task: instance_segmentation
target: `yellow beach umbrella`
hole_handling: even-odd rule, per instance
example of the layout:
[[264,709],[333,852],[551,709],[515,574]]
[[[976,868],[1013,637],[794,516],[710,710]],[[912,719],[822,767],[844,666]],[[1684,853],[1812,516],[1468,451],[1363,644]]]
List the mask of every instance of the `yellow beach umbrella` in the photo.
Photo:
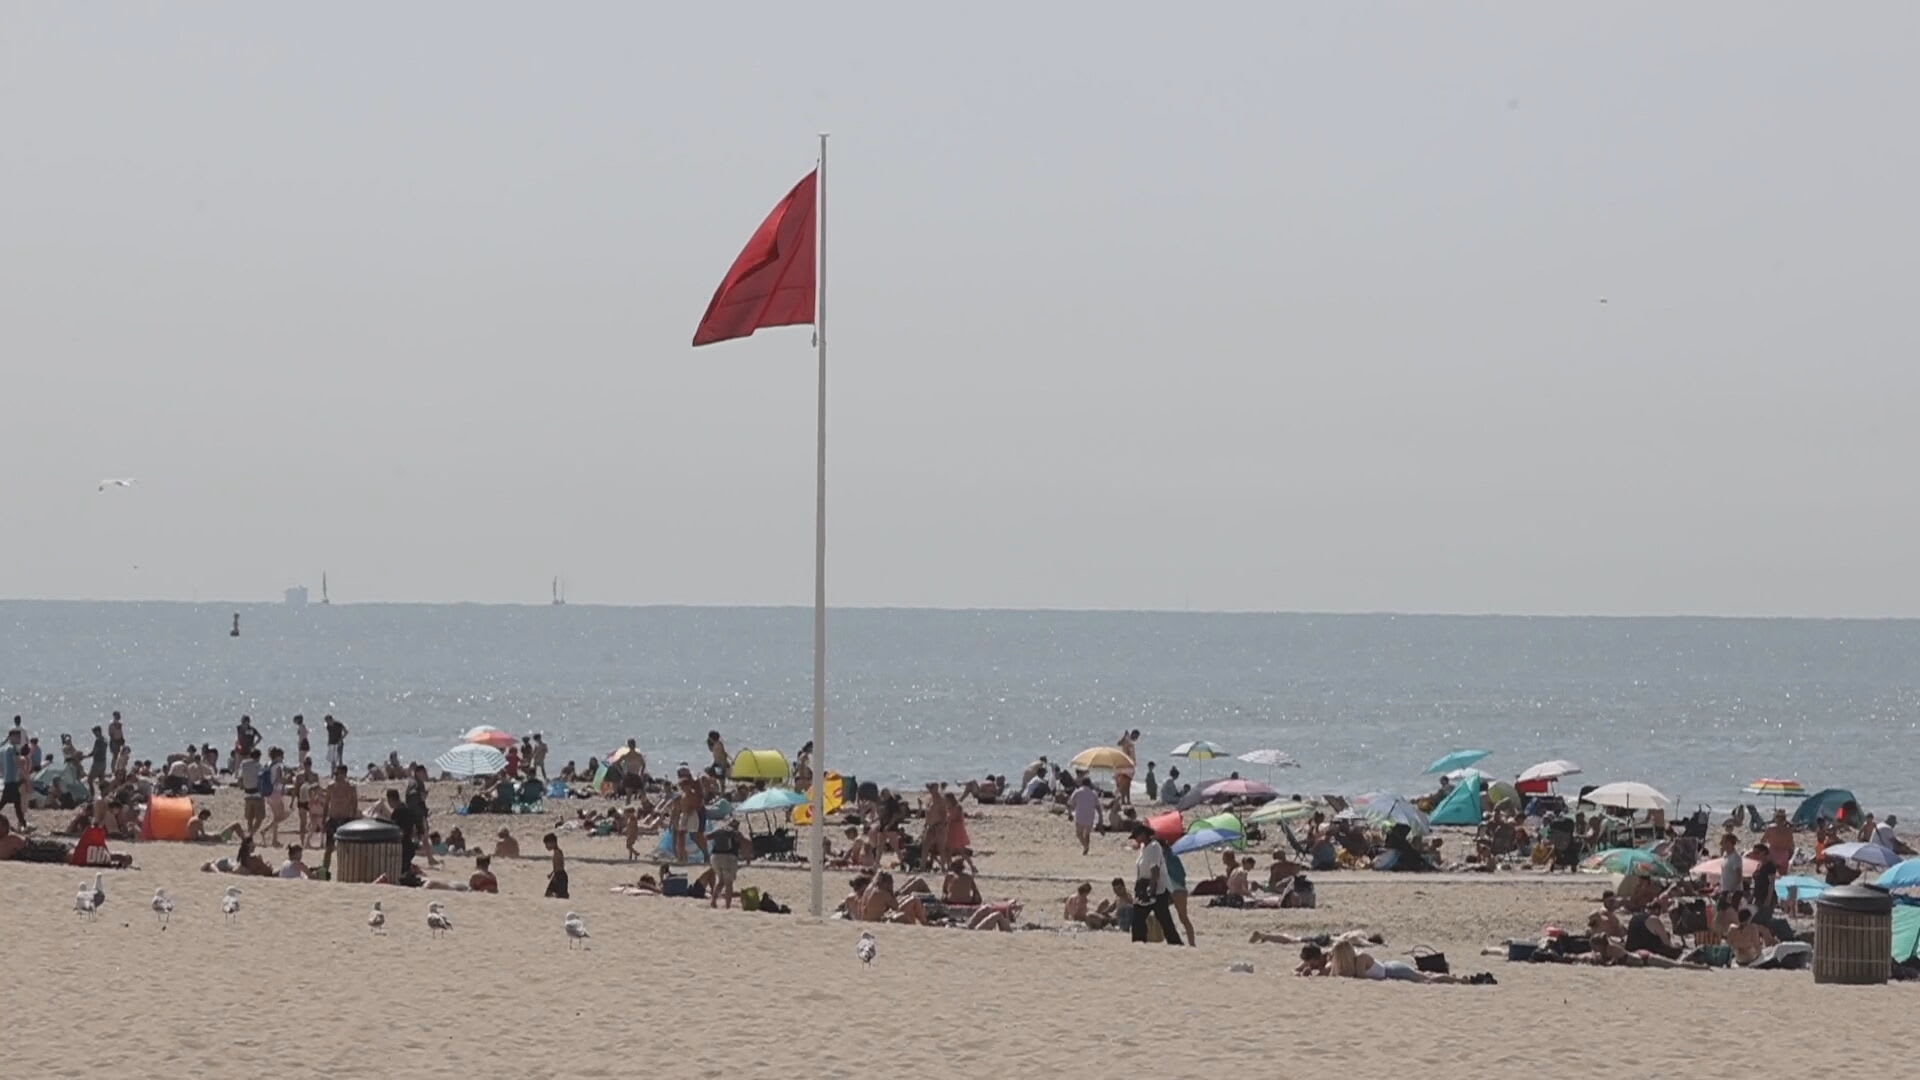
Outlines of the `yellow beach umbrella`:
[[780,750],[766,749],[743,749],[736,756],[731,768],[731,776],[737,780],[753,780],[776,781],[784,779],[788,776],[789,766],[784,754]]
[[1092,747],[1075,756],[1070,763],[1071,768],[1078,770],[1132,770],[1136,762],[1122,750],[1116,747]]

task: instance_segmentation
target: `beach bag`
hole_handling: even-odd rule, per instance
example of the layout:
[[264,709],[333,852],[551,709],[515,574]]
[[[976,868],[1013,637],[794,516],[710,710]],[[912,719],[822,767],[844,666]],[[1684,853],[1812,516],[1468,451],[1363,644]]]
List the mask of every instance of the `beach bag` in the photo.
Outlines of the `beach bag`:
[[756,887],[749,886],[740,890],[739,896],[743,910],[757,910],[760,904],[761,891]]
[[1426,946],[1416,946],[1412,952],[1412,958],[1416,969],[1422,972],[1438,974],[1449,974],[1450,966],[1444,953]]

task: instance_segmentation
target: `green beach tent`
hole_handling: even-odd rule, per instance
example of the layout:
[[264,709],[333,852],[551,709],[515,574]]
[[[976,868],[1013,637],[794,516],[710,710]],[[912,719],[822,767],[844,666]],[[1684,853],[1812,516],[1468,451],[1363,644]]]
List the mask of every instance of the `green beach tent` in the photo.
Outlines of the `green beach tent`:
[[1470,774],[1452,789],[1446,797],[1437,805],[1429,816],[1430,823],[1434,825],[1467,826],[1479,825],[1482,820],[1481,801],[1484,783],[1478,774]]

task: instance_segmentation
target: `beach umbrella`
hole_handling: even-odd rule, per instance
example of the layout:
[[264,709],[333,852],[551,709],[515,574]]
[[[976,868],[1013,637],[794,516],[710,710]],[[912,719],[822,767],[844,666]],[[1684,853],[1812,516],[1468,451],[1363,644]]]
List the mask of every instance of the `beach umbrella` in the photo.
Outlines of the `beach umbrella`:
[[471,729],[461,736],[461,742],[490,746],[502,750],[518,744],[520,740],[511,734],[490,725],[480,725]]
[[495,775],[505,770],[507,765],[506,757],[500,750],[488,745],[471,742],[463,742],[456,745],[436,759],[435,763],[446,773],[457,777],[466,778]]
[[1199,775],[1204,776],[1205,770],[1205,762],[1214,758],[1228,756],[1227,751],[1218,745],[1206,740],[1193,740],[1177,745],[1171,752],[1171,756],[1187,758],[1192,761],[1200,762]]
[[1453,770],[1443,775],[1445,779],[1452,783],[1458,783],[1472,777],[1477,777],[1484,783],[1491,783],[1496,779],[1493,775],[1471,766]]
[[1772,778],[1759,778],[1752,781],[1742,789],[1744,794],[1769,797],[1776,805],[1780,798],[1804,798],[1808,793],[1804,786],[1796,779]]
[[1290,756],[1278,749],[1264,748],[1237,755],[1237,761],[1263,766],[1267,769],[1269,783],[1272,782],[1274,768],[1299,768],[1299,763]]
[[1845,843],[1828,847],[1825,851],[1825,856],[1877,867],[1892,867],[1901,862],[1901,857],[1895,852],[1881,845],[1869,843]]
[[1171,852],[1177,856],[1227,845],[1243,847],[1245,842],[1243,833],[1214,829],[1204,829],[1197,832],[1191,832],[1182,837],[1171,846]]
[[1556,759],[1537,763],[1518,774],[1517,781],[1524,782],[1545,781],[1550,783],[1566,776],[1581,774],[1582,770],[1576,763],[1563,759]]
[[1920,889],[1920,858],[1909,858],[1892,866],[1879,875],[1874,884],[1878,887],[1891,891]]
[[[1724,855],[1714,855],[1703,860],[1695,865],[1690,872],[1692,877],[1698,878],[1711,882],[1717,882],[1722,871],[1724,862]],[[1742,856],[1741,871],[1743,880],[1750,879],[1760,868],[1761,860],[1753,856]]]
[[1214,758],[1227,756],[1227,750],[1207,740],[1194,740],[1179,744],[1171,752],[1172,756],[1189,758],[1193,760],[1209,760]]
[[1605,873],[1627,875],[1637,874],[1655,878],[1672,879],[1681,876],[1672,866],[1650,851],[1636,848],[1614,848],[1595,853],[1582,861],[1580,869],[1592,873]]
[[1232,813],[1221,813],[1197,819],[1186,826],[1186,833],[1191,834],[1198,831],[1211,830],[1244,834],[1245,828],[1240,819]]
[[1310,817],[1314,808],[1304,803],[1287,799],[1275,799],[1252,812],[1245,818],[1246,822],[1254,824],[1263,824],[1271,822],[1286,822]]
[[809,800],[809,795],[791,789],[775,787],[758,792],[739,804],[737,809],[741,812],[770,812],[807,804]]
[[1603,806],[1629,810],[1671,810],[1672,802],[1667,796],[1648,785],[1638,782],[1616,782],[1598,787],[1584,796],[1581,801]]
[[1270,799],[1278,796],[1278,792],[1269,785],[1259,781],[1242,778],[1230,778],[1213,782],[1204,786],[1204,797],[1209,800],[1238,798],[1245,797]]
[[1437,759],[1423,771],[1428,774],[1444,773],[1473,764],[1489,756],[1493,752],[1486,750],[1468,749],[1450,751]]
[[1356,797],[1352,805],[1367,820],[1377,823],[1406,825],[1414,834],[1423,834],[1431,828],[1426,814],[1419,810],[1412,802],[1397,794],[1378,792],[1372,792]]
[[1134,760],[1118,747],[1103,746],[1089,748],[1076,755],[1069,763],[1071,768],[1077,770],[1122,770],[1131,771],[1135,765]]
[[1805,875],[1788,875],[1777,878],[1775,885],[1778,898],[1783,901],[1787,899],[1790,890],[1797,890],[1798,899],[1804,901],[1816,899],[1830,887],[1823,879]]

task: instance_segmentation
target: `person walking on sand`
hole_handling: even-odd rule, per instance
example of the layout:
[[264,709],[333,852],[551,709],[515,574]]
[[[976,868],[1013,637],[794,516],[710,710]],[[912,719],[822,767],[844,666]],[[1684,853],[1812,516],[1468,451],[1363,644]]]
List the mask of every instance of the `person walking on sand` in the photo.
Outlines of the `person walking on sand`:
[[1090,844],[1095,827],[1099,820],[1101,800],[1089,777],[1081,777],[1079,784],[1068,798],[1068,807],[1071,814],[1076,836],[1082,846],[1083,855],[1090,854]]
[[260,791],[267,804],[269,816],[269,846],[280,847],[279,827],[288,817],[285,794],[287,779],[283,750],[276,746],[269,749],[268,762],[260,777]]
[[248,836],[253,836],[265,822],[266,814],[265,800],[261,790],[261,777],[263,770],[258,748],[249,748],[244,753],[237,770],[237,781],[243,793],[243,815],[245,831]]
[[716,878],[709,894],[709,909],[718,907],[724,894],[725,905],[730,911],[735,895],[735,885],[743,844],[737,820],[729,819],[725,826],[713,833],[709,840],[709,862]]
[[109,745],[100,726],[95,726],[90,730],[93,738],[88,755],[87,785],[90,793],[96,798],[103,794],[106,785],[107,765]]
[[23,779],[26,770],[22,755],[23,731],[16,716],[15,726],[8,731],[5,745],[0,747],[0,813],[4,813],[5,807],[10,804],[13,808],[20,830],[24,833],[28,825],[24,814]]
[[544,895],[549,898],[569,899],[568,877],[565,865],[565,856],[554,833],[548,833],[543,836],[543,845],[551,854],[552,863],[546,890]]
[[344,740],[348,732],[347,727],[329,714],[323,717],[327,747],[327,760],[330,771],[343,768],[345,764]]
[[1133,827],[1132,838],[1138,849],[1135,868],[1134,903],[1131,931],[1133,941],[1140,943],[1149,941],[1148,918],[1154,919],[1160,927],[1166,944],[1180,946],[1182,942],[1173,918],[1171,888],[1167,872],[1167,851],[1150,826],[1140,823]]

